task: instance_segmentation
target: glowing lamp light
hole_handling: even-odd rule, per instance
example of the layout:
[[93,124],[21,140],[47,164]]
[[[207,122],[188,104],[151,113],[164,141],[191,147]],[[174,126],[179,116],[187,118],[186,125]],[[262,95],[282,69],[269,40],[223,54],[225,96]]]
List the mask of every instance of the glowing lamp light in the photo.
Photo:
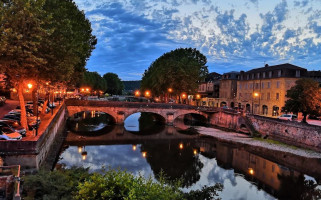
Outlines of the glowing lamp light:
[[173,92],[173,89],[172,88],[168,88],[168,92],[171,93]]
[[140,91],[138,90],[135,91],[135,95],[136,97],[140,96]]
[[134,151],[136,151],[137,147],[136,145],[132,145],[133,152]]
[[197,153],[197,149],[194,149],[193,152],[194,155],[197,155],[198,151]]
[[89,88],[86,88],[87,93],[89,90]]
[[145,90],[145,97],[150,97],[151,96],[151,92],[147,90],[146,92]]
[[31,83],[28,83],[27,85],[30,90],[33,86]]
[[147,152],[142,152],[142,155],[145,159],[147,155]]
[[82,151],[82,147],[80,146],[78,146],[78,153],[81,153]]
[[184,93],[181,95],[183,99],[184,99],[188,96]]
[[256,97],[260,96],[259,95],[259,93],[255,92],[254,95]]
[[87,156],[87,152],[85,151],[81,153],[82,157],[82,160],[86,160]]
[[200,99],[201,97],[201,95],[200,94],[196,94],[196,99]]
[[184,148],[183,143],[180,143],[179,145],[179,149],[183,149]]
[[86,90],[83,88],[80,90],[83,92]]
[[248,171],[250,175],[254,175],[254,170],[251,168],[249,168]]

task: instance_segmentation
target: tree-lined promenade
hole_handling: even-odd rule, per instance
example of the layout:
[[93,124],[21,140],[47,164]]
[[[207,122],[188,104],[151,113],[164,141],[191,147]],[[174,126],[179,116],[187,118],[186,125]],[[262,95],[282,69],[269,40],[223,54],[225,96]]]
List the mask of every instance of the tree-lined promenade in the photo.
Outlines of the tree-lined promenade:
[[[85,65],[93,50],[97,41],[95,36],[92,33],[91,24],[82,11],[80,11],[74,2],[69,0],[63,0],[59,1],[51,0],[6,0],[0,4],[0,67],[1,72],[5,74],[17,90],[19,98],[21,110],[21,125],[27,129],[26,112],[24,102],[23,91],[28,83],[33,82],[36,88],[49,82],[51,85],[60,83],[65,85],[78,83],[82,78],[82,75],[85,71]],[[36,107],[37,103],[33,106]]]

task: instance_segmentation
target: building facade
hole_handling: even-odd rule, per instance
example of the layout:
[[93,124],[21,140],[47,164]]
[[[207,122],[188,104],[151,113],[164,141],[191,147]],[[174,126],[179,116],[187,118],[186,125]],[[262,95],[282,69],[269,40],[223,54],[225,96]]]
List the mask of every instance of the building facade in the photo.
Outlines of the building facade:
[[237,107],[238,107],[237,103],[237,82],[239,78],[240,72],[231,72],[227,73],[224,73],[220,82],[220,91],[219,95],[220,101],[220,107],[224,107],[224,106],[232,108]]
[[209,74],[208,74],[206,78],[200,83],[198,88],[198,92],[201,96],[200,102],[198,104],[202,106],[205,106],[214,107],[218,104],[219,100],[220,88],[220,84],[221,76],[223,76],[217,73],[213,72]]
[[307,77],[307,70],[303,68],[287,63],[283,64],[272,66],[265,65],[265,67],[253,69],[247,72],[241,71],[237,85],[237,95],[238,107],[243,108],[243,110],[249,113],[262,115],[269,116],[278,116],[281,112],[285,104],[286,99],[286,93],[288,89],[295,85],[295,81],[303,77]]

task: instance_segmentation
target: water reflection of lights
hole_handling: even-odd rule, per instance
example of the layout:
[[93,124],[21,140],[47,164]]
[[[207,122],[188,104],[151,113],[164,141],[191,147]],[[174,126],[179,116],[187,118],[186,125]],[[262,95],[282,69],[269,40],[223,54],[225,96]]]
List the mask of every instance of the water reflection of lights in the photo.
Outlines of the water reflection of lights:
[[254,175],[254,170],[251,168],[249,168],[248,171],[250,175]]
[[83,112],[83,119],[87,118],[86,117],[86,112]]
[[82,157],[82,160],[86,160],[87,156],[87,151],[85,150],[85,146],[78,146],[78,153],[80,153]]
[[183,149],[184,147],[183,143],[180,143],[179,146],[180,149]]
[[134,151],[136,151],[137,147],[136,145],[132,145],[133,152]]
[[197,155],[198,152],[197,149],[194,149],[193,151],[194,155]]
[[82,151],[82,146],[78,146],[78,153],[81,153]]
[[76,124],[75,130],[78,131],[78,121]]
[[147,155],[147,152],[142,152],[142,155],[145,159]]

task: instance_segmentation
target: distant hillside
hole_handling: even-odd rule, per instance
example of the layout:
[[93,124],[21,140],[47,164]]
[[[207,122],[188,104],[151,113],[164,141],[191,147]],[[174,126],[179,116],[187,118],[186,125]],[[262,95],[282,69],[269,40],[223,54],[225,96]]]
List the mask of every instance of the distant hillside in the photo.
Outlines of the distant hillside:
[[140,89],[141,82],[140,80],[138,81],[122,81],[124,85],[124,90],[127,91],[133,91],[139,89]]

